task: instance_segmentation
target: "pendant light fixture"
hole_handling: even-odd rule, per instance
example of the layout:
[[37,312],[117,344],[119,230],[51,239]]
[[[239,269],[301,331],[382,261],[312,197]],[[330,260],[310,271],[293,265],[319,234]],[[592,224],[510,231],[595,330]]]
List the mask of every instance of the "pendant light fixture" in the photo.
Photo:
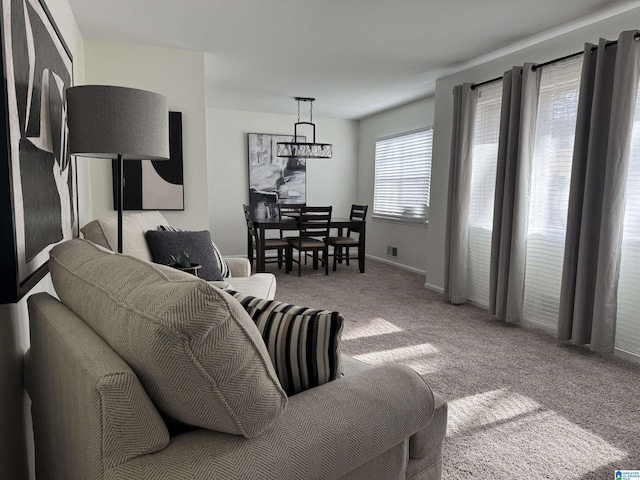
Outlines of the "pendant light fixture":
[[[332,158],[332,144],[315,143],[315,125],[313,122],[313,106],[314,98],[302,97],[294,97],[298,104],[298,120],[294,125],[294,138],[292,142],[277,142],[277,157],[300,158]],[[297,129],[299,125],[309,125],[313,127],[313,142],[301,142],[297,141],[298,138]],[[310,104],[309,113],[309,122],[300,122],[300,102],[307,102]]]

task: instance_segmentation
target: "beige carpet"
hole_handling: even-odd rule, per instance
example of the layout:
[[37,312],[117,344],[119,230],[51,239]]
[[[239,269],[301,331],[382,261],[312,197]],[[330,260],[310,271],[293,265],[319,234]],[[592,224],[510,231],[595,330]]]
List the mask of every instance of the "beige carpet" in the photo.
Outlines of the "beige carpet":
[[277,299],[305,306],[337,310],[344,314],[346,321],[342,351],[371,364],[402,363],[415,369],[450,402],[448,432],[444,447],[444,479],[614,479],[614,469],[640,469],[640,366],[560,344],[550,335],[493,320],[484,310],[470,306],[452,306],[444,302],[441,295],[424,288],[422,276],[367,259],[367,273],[359,274],[356,265],[338,267],[338,271],[325,276],[306,267],[301,278],[277,270],[277,266],[270,265],[278,280]]

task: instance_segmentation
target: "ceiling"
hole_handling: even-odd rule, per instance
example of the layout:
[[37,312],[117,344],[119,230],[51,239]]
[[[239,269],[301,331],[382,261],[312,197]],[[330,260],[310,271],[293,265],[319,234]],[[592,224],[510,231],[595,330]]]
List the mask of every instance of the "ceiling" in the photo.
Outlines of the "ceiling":
[[314,114],[323,117],[357,119],[434,93],[436,79],[463,69],[477,58],[515,48],[548,31],[564,33],[584,17],[596,20],[640,6],[640,1],[618,0],[68,0],[84,38],[191,50],[205,52],[205,74],[207,106],[215,108],[289,114],[298,112],[293,96],[315,97]]

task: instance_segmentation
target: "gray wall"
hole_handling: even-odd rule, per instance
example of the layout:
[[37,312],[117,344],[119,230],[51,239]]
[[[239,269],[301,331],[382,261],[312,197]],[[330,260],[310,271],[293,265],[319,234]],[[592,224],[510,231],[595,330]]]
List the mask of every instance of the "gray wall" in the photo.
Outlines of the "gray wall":
[[[88,84],[116,85],[149,90],[166,96],[169,110],[182,112],[184,192],[185,211],[166,211],[162,212],[170,224],[180,228],[196,230],[208,229],[207,167],[206,152],[204,70],[204,54],[200,52],[90,40],[85,42],[86,68],[86,80]],[[93,218],[115,217],[116,213],[113,208],[111,161],[91,161],[91,188],[93,200]]]
[[[429,97],[363,119],[359,122],[358,151],[357,193],[358,203],[369,205],[369,211],[372,215],[373,209],[375,169],[375,143],[377,139],[426,127],[433,125],[434,97]],[[367,226],[367,254],[382,260],[399,265],[424,274],[427,254],[426,241],[428,226],[407,223],[386,219],[372,218],[370,214]],[[387,246],[398,247],[398,258],[387,257]]]
[[[292,135],[296,116],[275,114],[207,108],[207,151],[210,227],[213,238],[224,255],[246,255],[246,226],[242,212],[242,203],[248,203],[248,156],[247,133],[259,133]],[[308,159],[307,164],[307,204],[312,205],[332,205],[334,216],[348,216],[351,204],[356,202],[357,148],[357,122],[349,120],[318,118],[313,117],[316,124],[316,141],[333,144],[333,157],[329,159]],[[299,134],[309,135],[309,131],[299,130]]]

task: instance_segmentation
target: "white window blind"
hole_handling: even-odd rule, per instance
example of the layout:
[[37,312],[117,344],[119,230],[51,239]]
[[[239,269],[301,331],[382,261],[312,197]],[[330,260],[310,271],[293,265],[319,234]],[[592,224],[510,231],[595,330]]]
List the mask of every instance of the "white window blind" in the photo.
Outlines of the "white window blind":
[[557,326],[567,219],[568,202],[582,60],[581,56],[545,66],[542,72],[533,159],[527,245],[523,320],[556,332]]
[[413,132],[376,141],[375,156],[374,215],[407,220],[422,221],[427,219],[431,171],[432,145],[433,132],[432,127],[424,130]]
[[626,192],[625,208],[620,275],[618,287],[618,299],[615,347],[623,351],[640,356],[640,90],[635,100],[636,102]]
[[468,300],[485,307],[489,307],[489,277],[493,215],[499,133],[502,93],[502,81],[480,86],[474,128],[469,224],[468,271],[467,272],[467,296]]

